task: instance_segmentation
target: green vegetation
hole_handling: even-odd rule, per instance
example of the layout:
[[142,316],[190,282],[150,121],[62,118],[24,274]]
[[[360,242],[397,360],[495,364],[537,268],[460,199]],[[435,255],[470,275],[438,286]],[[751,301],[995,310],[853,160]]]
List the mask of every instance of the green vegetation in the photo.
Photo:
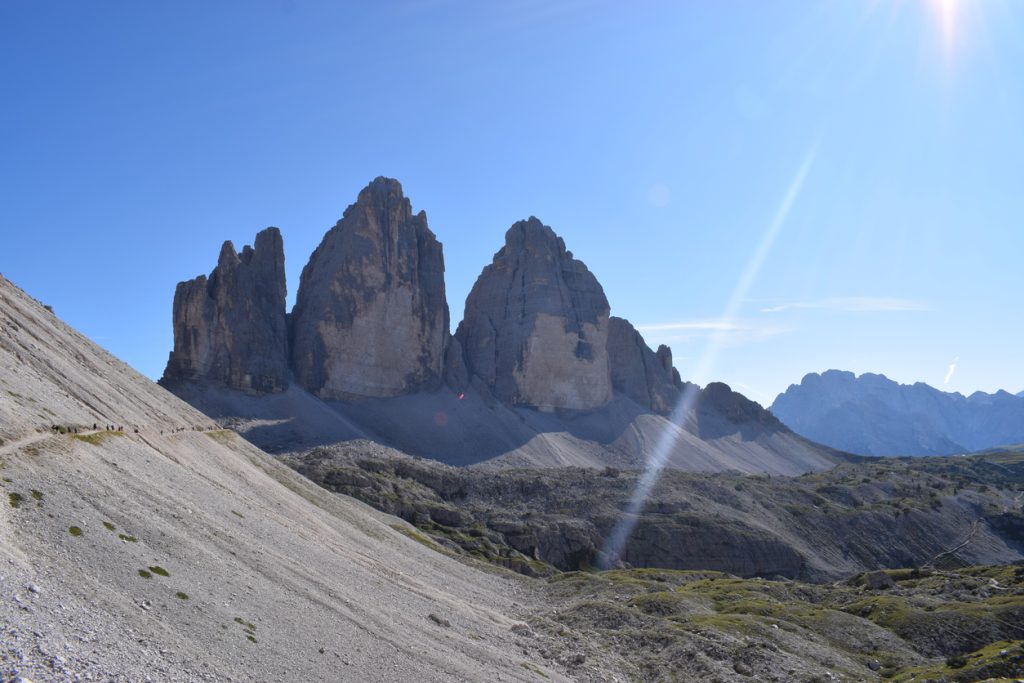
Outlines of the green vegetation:
[[99,446],[106,440],[110,438],[123,436],[124,434],[120,432],[103,431],[87,434],[77,434],[72,437],[78,440],[95,446]]
[[19,508],[24,500],[24,497],[20,494],[16,492],[9,492],[8,495],[9,505],[13,508]]
[[895,674],[890,680],[902,683],[912,681],[939,680],[951,683],[967,683],[975,681],[1015,680],[1024,675],[1024,640],[995,642],[970,653],[948,657],[944,662],[915,667],[909,667]]
[[160,566],[150,566],[148,570],[154,574],[165,577],[171,576],[167,570]]
[[138,575],[143,578],[148,579],[152,578],[152,574],[148,571],[144,569],[139,569],[138,571]]
[[429,548],[438,552],[445,553],[445,550],[438,544],[428,537],[423,534],[399,524],[391,524],[391,528],[400,533],[416,541]]
[[186,593],[181,591],[176,591],[175,596],[179,599],[183,600],[187,600],[190,598],[189,597]]
[[136,543],[137,541],[136,537],[129,535],[123,534],[119,534],[119,539],[126,542]]
[[43,493],[37,490],[33,489],[31,491],[32,498],[37,501],[41,501],[43,498]]
[[633,665],[658,680],[702,680],[716,677],[714,667],[704,668],[678,653],[708,644],[711,659],[741,661],[741,670],[749,669],[746,648],[758,647],[761,669],[754,667],[753,677],[766,680],[779,667],[791,667],[795,658],[808,664],[807,675],[790,672],[789,680],[811,680],[822,652],[831,652],[829,668],[840,680],[871,680],[876,676],[895,681],[967,681],[1024,677],[1024,565],[970,567],[952,571],[901,569],[884,571],[893,584],[862,574],[832,585],[740,578],[717,572],[649,569],[562,573],[547,580],[552,618],[532,621],[531,628],[549,636],[548,643],[565,642],[571,632],[590,632],[603,649],[621,653]]
[[75,537],[81,536],[83,532],[81,528],[77,526],[70,526],[68,530],[69,534]]
[[114,531],[116,530],[116,526],[112,523],[108,521],[104,521],[103,526],[110,531]]
[[231,443],[234,439],[236,435],[234,431],[226,429],[219,430],[203,432],[212,439],[220,443],[225,444]]
[[521,666],[525,669],[545,679],[549,679],[549,676],[542,670],[538,667],[527,661],[521,662]]
[[256,628],[255,624],[246,621],[240,617],[235,617],[234,621],[243,627],[246,637],[250,642],[254,643],[258,642],[255,637]]

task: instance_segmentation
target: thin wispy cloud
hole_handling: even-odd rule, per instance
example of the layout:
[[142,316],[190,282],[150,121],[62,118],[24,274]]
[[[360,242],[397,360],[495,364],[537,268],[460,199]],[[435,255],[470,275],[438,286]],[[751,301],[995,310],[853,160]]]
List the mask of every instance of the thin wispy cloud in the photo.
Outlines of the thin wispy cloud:
[[643,325],[637,326],[637,330],[643,334],[648,343],[659,344],[685,343],[697,340],[710,340],[725,348],[729,348],[758,343],[777,336],[791,332],[792,328],[780,325],[766,325],[733,320],[703,320]]
[[954,374],[956,370],[957,363],[960,357],[955,357],[953,361],[950,363],[948,371],[944,379],[944,385],[948,385]]
[[710,320],[706,321],[697,321],[679,322],[645,325],[636,326],[640,332],[659,332],[683,330],[730,330],[737,329],[738,325],[736,322],[724,320]]
[[883,312],[924,311],[931,310],[925,302],[908,299],[889,297],[859,297],[835,297],[811,301],[785,303],[759,309],[763,313],[776,313],[791,310],[822,310],[852,312]]

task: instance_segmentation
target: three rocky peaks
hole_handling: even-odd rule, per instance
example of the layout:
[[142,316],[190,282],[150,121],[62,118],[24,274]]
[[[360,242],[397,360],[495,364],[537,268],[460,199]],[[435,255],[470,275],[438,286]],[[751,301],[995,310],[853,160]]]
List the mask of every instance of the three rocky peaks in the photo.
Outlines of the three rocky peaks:
[[483,270],[467,298],[465,316],[452,336],[445,290],[443,250],[422,211],[415,215],[397,180],[380,177],[369,184],[325,236],[302,271],[295,308],[287,315],[283,242],[278,228],[266,228],[239,255],[230,241],[224,243],[214,272],[178,284],[173,304],[174,344],[162,381],[165,386],[194,381],[254,393],[280,393],[293,382],[323,399],[380,398],[448,388],[460,393],[472,388],[507,404],[544,409],[585,411],[604,406],[617,392],[658,413],[668,413],[683,387],[667,346],[652,351],[628,321],[610,316],[610,307],[599,282],[583,263],[575,259],[552,229],[533,217],[513,225],[505,234],[505,244]]

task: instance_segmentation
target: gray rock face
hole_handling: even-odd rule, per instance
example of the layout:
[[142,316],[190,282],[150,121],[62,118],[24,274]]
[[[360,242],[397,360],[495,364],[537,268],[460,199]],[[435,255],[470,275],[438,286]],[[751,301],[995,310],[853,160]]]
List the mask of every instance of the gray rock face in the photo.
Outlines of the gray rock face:
[[587,410],[606,404],[613,394],[607,347],[609,306],[601,286],[585,265],[566,251],[563,240],[534,217],[514,224],[506,234],[505,245],[484,269],[467,298],[465,316],[457,331],[470,374],[476,375],[497,398],[507,403],[545,409]]
[[177,284],[173,307],[174,346],[161,382],[170,385],[184,381],[210,383],[254,393],[281,392],[287,387],[289,375],[287,359],[287,328],[285,310],[286,287],[285,283],[283,241],[279,229],[270,227],[257,234],[253,247],[245,246],[239,255],[230,240],[222,246],[218,263],[209,278],[203,276]]
[[682,388],[683,384],[679,373],[673,364],[673,358],[671,349],[667,346],[663,344],[657,348],[656,355],[663,367],[669,374],[674,385],[678,388]]
[[1024,399],[1003,391],[992,394],[977,392],[966,397],[961,394],[943,392],[923,383],[901,385],[881,375],[867,373],[857,376],[849,372],[830,370],[820,374],[812,373],[777,397],[771,408],[772,412],[797,433],[827,445],[863,455],[932,455],[953,454],[1024,442]]
[[291,360],[296,382],[321,398],[388,397],[439,386],[443,376],[446,345],[449,338],[449,315],[445,294],[442,246],[428,227],[424,211],[414,215],[398,181],[379,177],[359,193],[356,203],[346,209],[342,218],[325,236],[302,272],[296,303],[291,320]]
[[627,396],[646,408],[662,414],[670,412],[679,396],[679,387],[674,378],[673,372],[671,350],[662,344],[656,353],[649,348],[640,334],[628,321],[614,316],[609,319],[608,340],[607,344],[613,390]]

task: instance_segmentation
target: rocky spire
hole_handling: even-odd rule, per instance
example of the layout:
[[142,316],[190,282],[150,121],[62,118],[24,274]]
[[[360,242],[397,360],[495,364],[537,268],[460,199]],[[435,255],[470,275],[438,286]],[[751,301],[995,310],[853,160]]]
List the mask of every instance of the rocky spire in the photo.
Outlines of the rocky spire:
[[424,211],[414,215],[398,181],[380,176],[360,192],[357,201],[346,209],[341,220],[324,236],[302,273],[296,303],[291,320],[291,360],[297,383],[323,398],[386,397],[439,386],[444,370],[445,349],[449,338],[449,315],[445,294],[442,246],[428,227]]
[[480,379],[498,399],[513,404],[544,408],[588,410],[609,402],[612,392],[607,350],[609,306],[601,286],[583,263],[573,258],[560,237],[534,217],[515,223],[506,233],[505,244],[479,276],[467,299],[465,316],[455,336],[461,343],[468,371]]
[[608,352],[613,387],[616,392],[624,394],[644,407],[663,414],[670,412],[679,396],[679,376],[672,364],[671,350],[662,344],[656,353],[649,348],[640,334],[628,321],[612,316],[609,321]]
[[173,307],[174,346],[161,382],[170,385],[184,381],[206,382],[255,393],[280,392],[288,385],[287,338],[283,241],[279,229],[272,227],[257,233],[253,248],[247,245],[239,255],[230,240],[223,244],[216,267],[208,278],[203,276],[177,284]]

